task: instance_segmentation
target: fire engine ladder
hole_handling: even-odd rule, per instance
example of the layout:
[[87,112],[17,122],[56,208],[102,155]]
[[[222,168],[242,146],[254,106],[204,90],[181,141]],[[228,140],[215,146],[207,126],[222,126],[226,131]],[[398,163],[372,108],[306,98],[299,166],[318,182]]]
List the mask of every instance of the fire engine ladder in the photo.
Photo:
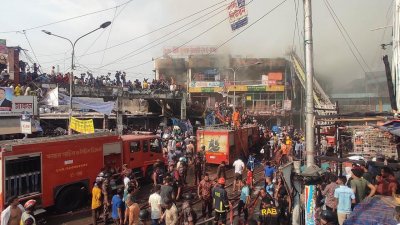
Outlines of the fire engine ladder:
[[216,108],[215,112],[215,116],[219,119],[221,123],[225,123],[226,122],[225,119],[221,114],[218,108],[217,110]]
[[[336,105],[331,102],[329,97],[324,91],[316,79],[314,77],[313,82],[313,97],[316,110],[315,110],[318,115],[326,115],[337,114]],[[295,73],[304,89],[306,88],[306,79],[305,68],[303,64],[300,59],[294,51],[290,52],[290,56]]]

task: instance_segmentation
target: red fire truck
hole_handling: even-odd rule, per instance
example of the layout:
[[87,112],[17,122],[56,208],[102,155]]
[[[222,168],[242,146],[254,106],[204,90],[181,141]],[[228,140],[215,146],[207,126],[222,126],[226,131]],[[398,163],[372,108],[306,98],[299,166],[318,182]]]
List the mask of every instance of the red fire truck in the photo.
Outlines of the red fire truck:
[[260,139],[258,126],[252,125],[247,125],[235,130],[220,126],[216,127],[206,127],[202,129],[197,130],[197,150],[200,151],[202,146],[205,146],[206,152],[206,162],[212,164],[220,164],[223,160],[229,165],[233,163],[239,156],[248,157],[250,149],[259,143]]
[[110,133],[95,133],[97,134],[64,136],[49,138],[38,138],[21,140],[5,141],[0,141],[0,210],[3,210],[8,199],[13,196],[19,196],[22,202],[29,199],[36,199],[42,208],[54,206],[61,211],[69,211],[75,209],[81,205],[90,192],[97,176],[103,167],[107,167],[119,169],[123,164],[127,164],[138,176],[149,177],[152,172],[152,166],[158,159],[163,160],[160,138],[154,135],[128,135],[120,136]]

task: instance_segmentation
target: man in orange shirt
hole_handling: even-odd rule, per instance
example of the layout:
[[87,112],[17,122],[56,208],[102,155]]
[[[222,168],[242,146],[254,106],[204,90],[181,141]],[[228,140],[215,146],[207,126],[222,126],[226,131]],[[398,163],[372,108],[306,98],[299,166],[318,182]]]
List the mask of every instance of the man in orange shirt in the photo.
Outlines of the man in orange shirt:
[[235,113],[234,111],[232,115],[233,124],[235,128],[239,128],[240,126],[240,114],[238,109],[235,109]]
[[98,224],[98,220],[101,212],[102,200],[101,202],[102,192],[100,188],[99,189],[100,184],[96,182],[95,184],[94,182],[94,186],[92,190],[92,204],[91,209],[92,207],[92,212],[93,224],[96,225]]

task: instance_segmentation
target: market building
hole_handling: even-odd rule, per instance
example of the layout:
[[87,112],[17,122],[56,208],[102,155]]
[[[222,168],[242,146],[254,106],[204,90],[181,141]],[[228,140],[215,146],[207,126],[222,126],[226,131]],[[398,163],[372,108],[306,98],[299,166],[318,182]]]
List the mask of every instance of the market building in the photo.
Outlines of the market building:
[[202,54],[186,55],[175,55],[155,60],[155,70],[157,79],[171,79],[175,81],[177,86],[183,88],[187,91],[189,104],[188,111],[189,118],[200,118],[206,108],[214,108],[221,103],[245,110],[248,115],[269,120],[273,123],[289,123],[292,110],[292,101],[293,95],[291,69],[291,62],[283,58],[247,58],[218,54]]

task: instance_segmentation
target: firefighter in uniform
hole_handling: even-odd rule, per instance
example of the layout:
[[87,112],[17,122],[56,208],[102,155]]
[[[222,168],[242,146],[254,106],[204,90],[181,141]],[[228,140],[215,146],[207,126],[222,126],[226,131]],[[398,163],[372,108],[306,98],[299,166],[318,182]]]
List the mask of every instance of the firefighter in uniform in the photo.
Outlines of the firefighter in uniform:
[[218,179],[218,184],[213,188],[212,193],[214,208],[215,212],[214,223],[216,225],[218,225],[218,223],[221,219],[222,225],[225,225],[227,221],[227,212],[229,212],[230,205],[227,192],[225,189],[225,179],[221,177],[221,178]]
[[34,209],[36,204],[36,200],[30,199],[32,200],[29,200],[24,204],[25,212],[24,211],[21,217],[20,225],[36,225],[36,221],[33,215]]

